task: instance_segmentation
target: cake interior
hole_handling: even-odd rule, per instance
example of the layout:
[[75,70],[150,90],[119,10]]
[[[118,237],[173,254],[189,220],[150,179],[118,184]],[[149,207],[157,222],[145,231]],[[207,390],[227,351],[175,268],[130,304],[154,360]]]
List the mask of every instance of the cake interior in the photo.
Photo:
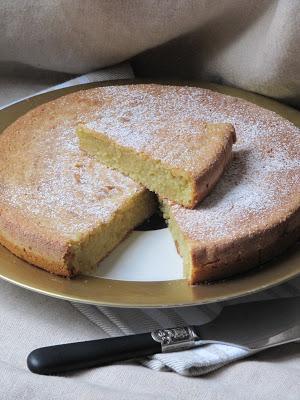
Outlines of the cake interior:
[[191,283],[192,263],[192,254],[191,249],[189,243],[185,238],[183,233],[180,229],[175,221],[172,217],[168,205],[165,201],[160,203],[160,208],[162,212],[163,216],[167,223],[169,229],[171,233],[176,246],[177,251],[183,260],[183,274],[186,279]]
[[109,167],[120,171],[134,180],[146,186],[148,189],[174,201],[187,207],[193,206],[193,200],[195,189],[195,181],[192,176],[182,169],[172,167],[141,152],[140,153],[111,141],[104,135],[98,132],[91,130],[85,126],[80,125],[77,129],[77,134],[79,138],[81,148],[94,157],[95,159]]
[[69,250],[65,256],[65,260],[72,275],[75,274],[90,272],[98,262],[108,255],[125,237],[131,231],[155,212],[157,202],[152,192],[145,190],[139,192],[126,201],[126,203],[115,212],[108,223],[102,223],[92,230],[84,234],[80,234],[69,242]]

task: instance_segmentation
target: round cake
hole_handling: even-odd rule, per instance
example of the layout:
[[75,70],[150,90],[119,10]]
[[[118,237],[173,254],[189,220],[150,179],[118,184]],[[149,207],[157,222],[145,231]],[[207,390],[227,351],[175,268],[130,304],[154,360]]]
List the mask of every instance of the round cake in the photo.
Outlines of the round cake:
[[[0,242],[19,256],[50,271],[64,275],[71,275],[85,269],[93,254],[93,263],[109,252],[125,235],[132,228],[153,212],[153,201],[145,189],[119,173],[110,171],[80,152],[75,133],[77,124],[87,124],[100,115],[104,100],[108,105],[109,113],[117,118],[122,117],[124,100],[129,102],[137,97],[147,104],[155,104],[155,121],[161,118],[176,125],[184,121],[205,121],[209,123],[231,123],[235,128],[237,141],[234,147],[233,160],[211,193],[194,209],[189,209],[161,198],[162,208],[180,253],[183,257],[187,279],[191,284],[226,277],[253,267],[270,259],[295,242],[300,235],[300,131],[296,126],[273,112],[266,110],[246,101],[201,88],[150,84],[111,86],[76,92],[37,108],[19,119],[0,136]],[[130,218],[119,236],[115,234],[115,228],[122,226],[129,214]],[[143,118],[149,118],[147,112],[136,115],[143,127]],[[170,153],[177,142],[168,141]],[[113,231],[102,231],[110,225]],[[112,219],[119,214],[120,220]],[[75,267],[73,257],[78,261]]]

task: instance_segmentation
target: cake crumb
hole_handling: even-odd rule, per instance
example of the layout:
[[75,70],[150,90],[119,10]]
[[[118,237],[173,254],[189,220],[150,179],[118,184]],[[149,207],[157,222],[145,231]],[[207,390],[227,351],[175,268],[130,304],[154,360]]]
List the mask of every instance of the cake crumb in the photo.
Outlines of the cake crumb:
[[74,176],[77,183],[80,183],[81,181],[80,174],[79,173],[75,173]]

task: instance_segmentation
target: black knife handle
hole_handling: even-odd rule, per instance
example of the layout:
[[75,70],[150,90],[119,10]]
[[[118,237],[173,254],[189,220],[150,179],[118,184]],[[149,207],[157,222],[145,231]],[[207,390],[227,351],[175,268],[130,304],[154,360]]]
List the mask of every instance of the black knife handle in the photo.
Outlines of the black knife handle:
[[27,365],[30,371],[34,373],[46,375],[51,374],[57,374],[79,369],[94,367],[114,362],[136,358],[154,354],[162,351],[160,343],[153,340],[151,333],[146,333],[142,334],[132,335],[127,336],[65,344],[39,348],[31,352],[27,359]]

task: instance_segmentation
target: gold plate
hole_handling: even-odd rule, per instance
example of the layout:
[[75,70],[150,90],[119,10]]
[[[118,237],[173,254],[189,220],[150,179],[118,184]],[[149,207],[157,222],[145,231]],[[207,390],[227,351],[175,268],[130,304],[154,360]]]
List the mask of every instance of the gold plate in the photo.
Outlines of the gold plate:
[[[300,254],[299,247],[295,247],[287,252],[282,256],[264,266],[224,281],[209,285],[205,284],[189,288],[185,280],[143,282],[114,280],[88,276],[80,276],[71,280],[52,275],[23,261],[15,256],[6,249],[0,245],[0,277],[12,283],[43,294],[71,301],[109,306],[126,307],[166,307],[190,305],[194,305],[226,300],[254,293],[286,281],[300,274]],[[35,96],[12,105],[0,111],[0,132],[19,117],[29,110],[41,104],[75,91],[99,86],[116,85],[132,83],[138,83],[138,81],[110,81],[86,84],[65,88]],[[223,93],[246,99],[258,105],[276,112],[300,127],[300,113],[294,109],[262,96],[241,90],[214,84],[202,83],[187,83],[191,86],[197,86],[211,89]]]

